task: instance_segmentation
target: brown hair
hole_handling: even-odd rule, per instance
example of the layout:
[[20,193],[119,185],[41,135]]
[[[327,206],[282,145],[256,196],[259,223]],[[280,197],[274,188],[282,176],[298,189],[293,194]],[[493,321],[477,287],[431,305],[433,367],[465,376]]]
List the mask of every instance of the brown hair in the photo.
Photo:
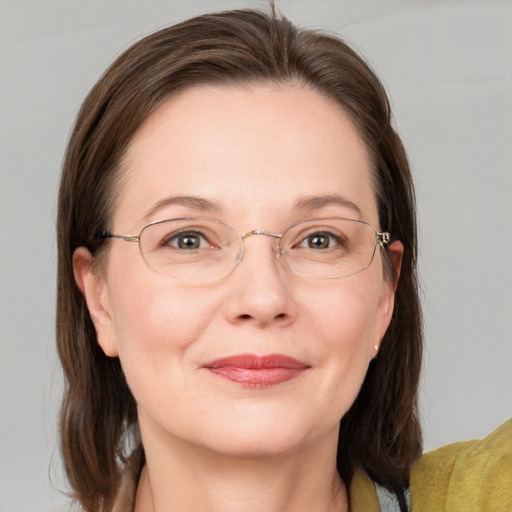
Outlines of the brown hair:
[[113,63],[87,96],[78,115],[65,158],[59,197],[58,226],[58,267],[57,342],[66,382],[60,421],[61,448],[67,474],[76,497],[85,511],[96,511],[110,506],[119,481],[120,469],[127,459],[128,446],[136,445],[140,454],[135,402],[127,385],[118,358],[108,358],[97,344],[95,331],[84,300],[73,279],[72,254],[78,246],[86,246],[97,259],[107,243],[98,235],[108,227],[115,205],[116,184],[119,179],[122,158],[132,137],[147,117],[172,94],[192,85],[211,84],[297,83],[308,87],[338,102],[352,118],[364,141],[372,159],[381,228],[403,243],[405,250],[396,292],[394,313],[377,358],[370,365],[365,381],[355,402],[341,422],[338,452],[338,471],[347,485],[356,467],[363,467],[374,480],[397,493],[403,506],[403,487],[407,485],[411,466],[421,453],[421,432],[418,419],[417,394],[422,348],[421,316],[416,271],[417,245],[414,194],[406,153],[392,125],[389,102],[381,83],[362,58],[337,37],[296,27],[285,18],[276,15],[272,9],[271,14],[249,10],[238,10],[200,16],[157,32],[134,44]]

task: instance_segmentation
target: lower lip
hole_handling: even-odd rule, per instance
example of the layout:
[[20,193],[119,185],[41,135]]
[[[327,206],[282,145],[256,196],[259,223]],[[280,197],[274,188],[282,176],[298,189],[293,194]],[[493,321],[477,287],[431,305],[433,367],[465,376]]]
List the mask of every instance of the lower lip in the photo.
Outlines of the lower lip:
[[249,387],[260,388],[272,386],[289,381],[301,375],[307,368],[294,369],[286,368],[247,369],[241,368],[226,367],[224,368],[209,368],[210,372],[218,376],[239,384],[245,387]]

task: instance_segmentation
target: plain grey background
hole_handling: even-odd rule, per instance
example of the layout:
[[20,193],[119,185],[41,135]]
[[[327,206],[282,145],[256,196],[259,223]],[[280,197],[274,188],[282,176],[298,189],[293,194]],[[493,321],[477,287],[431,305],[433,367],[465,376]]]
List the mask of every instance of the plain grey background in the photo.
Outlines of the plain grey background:
[[[427,450],[452,441],[484,436],[512,414],[512,358],[512,150],[512,3],[508,1],[386,0],[278,0],[278,7],[297,23],[337,31],[367,57],[381,77],[390,95],[397,125],[408,150],[417,187],[421,253],[420,266],[426,329],[426,348],[421,400]],[[55,203],[62,155],[78,107],[95,80],[118,53],[142,35],[195,14],[227,8],[265,6],[265,2],[239,1],[169,1],[76,0],[46,1],[0,0],[0,479],[0,512],[36,512],[65,509],[64,484],[56,441],[56,416],[62,384],[54,347],[54,315],[56,250],[54,237]]]

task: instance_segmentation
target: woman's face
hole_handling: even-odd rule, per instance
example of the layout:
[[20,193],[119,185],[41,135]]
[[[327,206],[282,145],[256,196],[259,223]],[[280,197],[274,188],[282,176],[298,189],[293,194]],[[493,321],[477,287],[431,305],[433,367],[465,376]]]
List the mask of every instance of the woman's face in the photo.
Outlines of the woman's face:
[[[113,239],[103,271],[94,274],[85,248],[75,252],[75,273],[80,287],[84,291],[102,348],[108,356],[119,356],[129,385],[137,403],[142,433],[146,438],[188,443],[226,454],[270,454],[286,452],[328,439],[336,441],[339,422],[356,398],[370,363],[390,321],[393,304],[393,285],[384,279],[379,249],[369,268],[355,275],[339,279],[317,279],[295,275],[275,253],[275,240],[264,235],[247,237],[244,257],[232,273],[213,283],[186,283],[157,273],[144,262],[137,244]],[[124,161],[124,178],[112,224],[114,234],[135,235],[150,221],[186,217],[210,217],[231,225],[241,234],[257,229],[278,233],[299,220],[323,217],[357,217],[378,228],[377,207],[365,147],[344,111],[331,101],[304,87],[284,85],[243,88],[195,87],[175,95],[150,116],[134,138]],[[242,370],[239,356],[285,356],[299,363],[297,368],[266,371],[268,377],[259,382],[255,370]],[[210,362],[231,358],[227,369],[215,371]],[[399,261],[401,246],[397,242],[390,250]],[[270,358],[274,365],[281,365],[279,357]],[[245,372],[247,380],[237,377]]]

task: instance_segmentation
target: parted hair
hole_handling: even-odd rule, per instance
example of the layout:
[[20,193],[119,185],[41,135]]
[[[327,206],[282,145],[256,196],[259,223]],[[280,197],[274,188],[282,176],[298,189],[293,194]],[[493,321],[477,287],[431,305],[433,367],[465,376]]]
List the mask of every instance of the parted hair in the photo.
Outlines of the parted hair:
[[[147,117],[176,92],[195,85],[216,85],[293,84],[309,88],[337,102],[350,117],[365,144],[370,157],[381,228],[405,245],[401,273],[397,284],[393,316],[376,359],[371,362],[358,397],[340,423],[337,464],[340,476],[348,486],[356,468],[363,468],[372,479],[396,493],[405,511],[403,489],[408,483],[410,469],[419,456],[422,448],[417,399],[422,349],[422,324],[416,268],[417,244],[414,191],[406,152],[393,126],[388,98],[380,82],[367,63],[336,35],[297,27],[271,7],[270,13],[252,10],[235,10],[200,16],[161,30],[138,41],[118,57],[92,89],[80,108],[66,151],[59,194],[57,227],[58,241],[57,346],[66,381],[60,415],[61,453],[74,498],[86,512],[109,510],[124,466],[134,461],[140,468],[145,458],[138,433],[136,406],[118,359],[107,357],[99,346],[85,301],[74,281],[72,259],[75,249],[85,245],[96,259],[108,251],[108,244],[99,234],[110,226],[122,174],[122,161],[131,139]],[[393,278],[391,265],[385,261],[389,280]]]

